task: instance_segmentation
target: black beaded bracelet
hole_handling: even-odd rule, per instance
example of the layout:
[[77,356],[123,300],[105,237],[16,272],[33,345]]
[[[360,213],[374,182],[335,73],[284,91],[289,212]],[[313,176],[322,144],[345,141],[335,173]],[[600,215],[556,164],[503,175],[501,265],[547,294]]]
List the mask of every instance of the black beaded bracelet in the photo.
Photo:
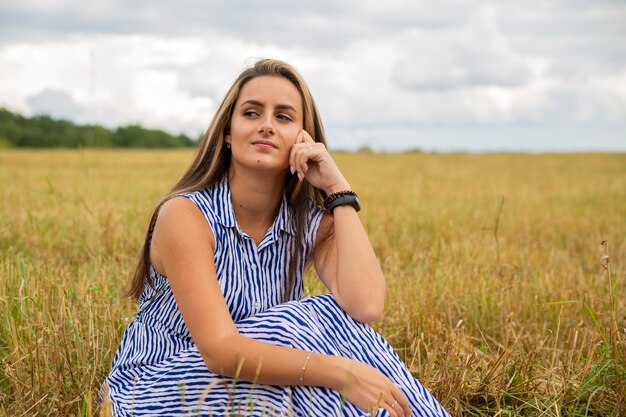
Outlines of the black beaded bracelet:
[[354,207],[357,212],[360,211],[360,203],[357,195],[354,191],[348,190],[333,193],[326,198],[324,202],[324,206],[326,209],[329,215],[333,215],[334,208],[335,208],[341,205],[350,205]]

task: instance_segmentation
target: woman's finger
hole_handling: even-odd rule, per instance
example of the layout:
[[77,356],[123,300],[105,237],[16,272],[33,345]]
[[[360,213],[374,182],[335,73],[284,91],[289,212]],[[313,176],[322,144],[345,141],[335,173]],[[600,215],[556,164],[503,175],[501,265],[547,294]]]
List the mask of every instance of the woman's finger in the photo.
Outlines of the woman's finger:
[[294,172],[295,174],[296,168],[296,156],[298,148],[298,146],[297,145],[303,142],[303,130],[301,130],[298,134],[296,138],[295,142],[291,149],[289,161],[290,169],[293,175]]
[[310,145],[302,144],[300,149],[297,155],[297,160],[296,162],[300,164],[304,164],[310,159],[312,148]]
[[302,149],[304,148],[304,144],[301,142],[293,145],[290,154],[290,162],[289,162],[291,174],[297,174],[299,180],[302,180],[304,175],[302,168],[301,157],[302,159]]
[[395,408],[403,412],[399,415],[404,415],[409,416],[411,412],[408,400],[398,385],[394,384],[394,385],[391,391],[392,396],[394,402],[396,402]]
[[385,404],[389,406],[390,410],[391,408],[395,414],[390,414],[392,415],[396,415],[399,417],[405,417],[405,413],[403,408],[400,404],[399,400],[395,396],[393,390],[392,391],[388,396],[386,396]]
[[309,145],[305,143],[301,149],[296,154],[296,161],[297,169],[301,172],[303,176],[306,175],[309,169],[309,161],[312,157],[313,148]]
[[315,143],[309,134],[305,131],[301,130],[296,139],[296,141],[291,150],[289,163],[292,171],[294,172],[298,172],[300,181],[302,179],[308,170],[308,164],[305,163],[311,158],[309,157]]
[[301,130],[300,135],[302,139],[302,143],[303,142],[315,143],[315,141],[306,130]]
[[385,404],[380,408],[383,408],[388,411],[389,415],[392,417],[404,417],[404,415],[402,414],[398,414],[397,409],[396,411],[397,405],[394,407],[393,408],[392,404]]

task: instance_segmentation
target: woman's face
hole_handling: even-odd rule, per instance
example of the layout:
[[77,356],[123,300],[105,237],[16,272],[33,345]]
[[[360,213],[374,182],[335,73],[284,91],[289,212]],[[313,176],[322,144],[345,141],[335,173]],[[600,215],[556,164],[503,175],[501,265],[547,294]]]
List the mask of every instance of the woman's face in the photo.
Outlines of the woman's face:
[[231,146],[232,155],[231,164],[235,164],[235,168],[255,168],[280,171],[288,169],[290,152],[298,134],[303,128],[303,109],[302,98],[296,87],[287,78],[272,76],[260,76],[248,81],[241,90],[233,111],[230,128],[230,133],[225,139]]

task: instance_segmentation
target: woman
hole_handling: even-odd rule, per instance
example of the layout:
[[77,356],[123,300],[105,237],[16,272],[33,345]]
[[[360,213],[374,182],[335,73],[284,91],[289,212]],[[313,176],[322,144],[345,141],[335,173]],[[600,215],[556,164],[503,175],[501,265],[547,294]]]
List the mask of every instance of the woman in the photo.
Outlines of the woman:
[[[136,319],[128,326],[102,390],[112,403],[115,416],[173,415],[264,415],[359,416],[378,410],[383,416],[448,415],[431,395],[411,376],[391,347],[366,324],[382,316],[386,287],[381,269],[357,214],[359,201],[327,151],[321,121],[308,87],[292,67],[280,61],[262,60],[242,72],[228,92],[200,145],[191,167],[154,212],[129,294],[138,298],[140,305]],[[331,293],[299,301],[303,292],[302,273],[310,261]]]

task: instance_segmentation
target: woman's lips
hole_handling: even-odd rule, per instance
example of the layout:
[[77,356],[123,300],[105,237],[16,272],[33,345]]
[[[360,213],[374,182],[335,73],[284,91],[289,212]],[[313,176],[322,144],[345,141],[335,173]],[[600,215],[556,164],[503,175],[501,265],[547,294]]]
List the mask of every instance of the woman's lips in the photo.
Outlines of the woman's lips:
[[258,147],[268,149],[272,148],[272,149],[277,147],[271,141],[267,141],[261,140],[259,141],[257,141],[253,142],[253,145]]

